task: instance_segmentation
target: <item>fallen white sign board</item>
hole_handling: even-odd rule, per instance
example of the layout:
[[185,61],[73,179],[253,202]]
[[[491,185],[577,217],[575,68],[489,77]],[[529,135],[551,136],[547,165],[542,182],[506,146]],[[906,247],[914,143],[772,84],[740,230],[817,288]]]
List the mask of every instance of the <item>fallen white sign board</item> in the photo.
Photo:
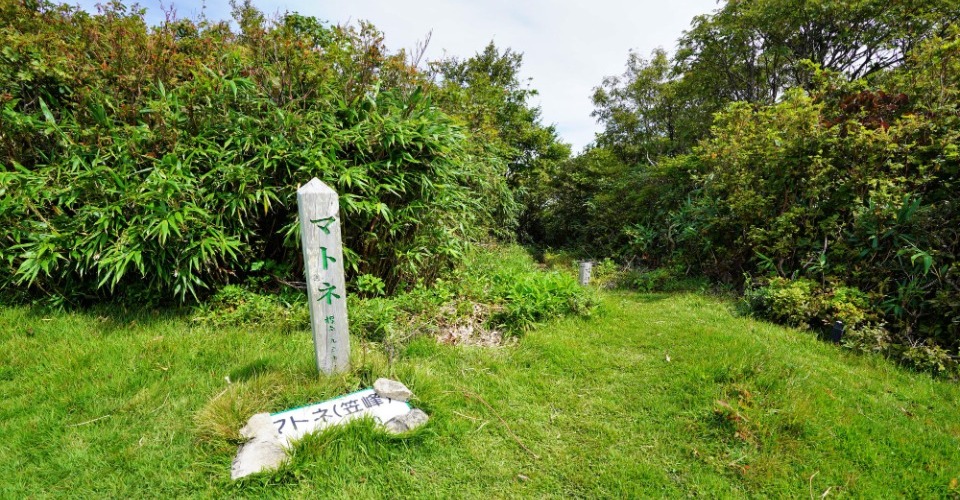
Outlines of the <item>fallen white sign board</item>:
[[357,392],[319,403],[271,414],[271,420],[280,438],[280,443],[285,447],[289,447],[290,441],[298,439],[309,433],[365,416],[370,416],[379,424],[383,424],[393,418],[410,412],[411,408],[407,403],[381,397],[372,389],[366,389]]

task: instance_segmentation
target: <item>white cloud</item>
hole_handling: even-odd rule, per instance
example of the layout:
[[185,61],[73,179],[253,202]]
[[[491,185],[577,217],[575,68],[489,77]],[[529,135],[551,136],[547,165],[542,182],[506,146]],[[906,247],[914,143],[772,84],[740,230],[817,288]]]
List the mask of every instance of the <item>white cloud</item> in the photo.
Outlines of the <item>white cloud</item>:
[[[339,24],[363,19],[373,22],[385,35],[385,41],[392,50],[411,49],[432,30],[433,34],[426,58],[434,59],[447,55],[470,57],[492,40],[501,48],[509,47],[524,54],[522,73],[538,91],[544,122],[555,124],[562,138],[578,150],[591,141],[599,128],[590,114],[593,109],[590,96],[603,77],[622,73],[630,49],[645,55],[658,46],[672,51],[682,31],[688,28],[694,16],[711,12],[718,7],[717,0],[677,0],[641,1],[595,0],[590,2],[573,0],[489,1],[450,0],[444,1],[407,0],[254,0],[255,6],[268,13],[294,11]],[[228,18],[230,9],[226,1],[209,1],[206,8],[206,16],[213,19]],[[173,3],[181,17],[192,17],[200,12],[195,2],[164,0],[165,4]],[[145,0],[142,5],[150,9],[149,21],[160,20],[158,0]],[[90,8],[96,1],[84,0],[79,5]]]

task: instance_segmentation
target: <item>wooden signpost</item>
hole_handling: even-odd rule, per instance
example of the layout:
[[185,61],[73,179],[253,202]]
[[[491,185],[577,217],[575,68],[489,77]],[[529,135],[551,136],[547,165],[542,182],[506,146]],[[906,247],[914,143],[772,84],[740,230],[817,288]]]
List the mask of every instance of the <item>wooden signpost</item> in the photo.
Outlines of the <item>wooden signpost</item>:
[[309,304],[317,367],[320,372],[327,374],[343,371],[348,368],[350,347],[349,342],[341,231],[338,196],[336,192],[317,178],[298,189],[297,196]]
[[592,262],[588,261],[584,261],[579,263],[579,283],[585,286],[590,284],[592,266]]

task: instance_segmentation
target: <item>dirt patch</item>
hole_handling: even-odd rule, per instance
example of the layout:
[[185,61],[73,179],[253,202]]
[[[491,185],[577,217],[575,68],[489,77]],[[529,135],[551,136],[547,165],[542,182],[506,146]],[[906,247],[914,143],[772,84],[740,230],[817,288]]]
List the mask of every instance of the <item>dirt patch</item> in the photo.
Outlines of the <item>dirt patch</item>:
[[465,312],[465,305],[462,303],[458,305],[448,305],[441,308],[442,317],[449,318],[447,323],[440,325],[437,334],[438,342],[451,345],[465,345],[489,347],[494,347],[514,342],[515,339],[505,339],[502,332],[494,328],[490,328],[486,323],[492,311],[490,306],[478,303],[468,304]]

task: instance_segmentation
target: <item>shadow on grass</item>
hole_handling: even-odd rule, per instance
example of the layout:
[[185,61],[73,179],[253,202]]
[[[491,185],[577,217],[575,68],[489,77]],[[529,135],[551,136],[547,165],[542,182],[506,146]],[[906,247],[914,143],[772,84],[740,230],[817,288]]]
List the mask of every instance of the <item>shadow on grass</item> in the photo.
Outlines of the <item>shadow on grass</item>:
[[235,382],[239,382],[249,380],[255,377],[271,372],[280,370],[276,364],[275,360],[268,358],[260,358],[250,363],[233,370],[229,374],[230,379]]
[[663,301],[669,299],[677,294],[673,293],[669,293],[661,292],[657,293],[641,292],[632,292],[633,298],[636,302],[645,303],[654,303]]
[[[102,303],[86,307],[81,307],[60,309],[38,304],[12,304],[2,303],[2,307],[21,309],[26,324],[38,325],[43,324],[55,318],[62,319],[72,317],[81,323],[96,325],[96,331],[102,335],[109,335],[133,328],[152,329],[171,322],[182,322],[189,328],[192,308],[186,306],[170,307],[162,309],[151,307],[135,307],[128,304]],[[29,327],[25,331],[28,336],[32,336],[35,328]]]

